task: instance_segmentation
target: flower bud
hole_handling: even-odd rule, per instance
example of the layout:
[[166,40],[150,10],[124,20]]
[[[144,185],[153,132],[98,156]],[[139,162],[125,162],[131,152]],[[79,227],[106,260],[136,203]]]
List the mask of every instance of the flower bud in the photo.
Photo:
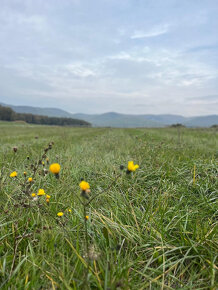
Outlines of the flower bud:
[[13,147],[13,151],[16,153],[18,149],[17,147]]

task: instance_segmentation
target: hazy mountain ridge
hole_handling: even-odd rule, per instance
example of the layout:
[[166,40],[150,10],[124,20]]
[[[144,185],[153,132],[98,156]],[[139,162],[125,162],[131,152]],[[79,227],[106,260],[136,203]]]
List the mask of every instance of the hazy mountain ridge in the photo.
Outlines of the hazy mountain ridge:
[[28,113],[18,113],[16,112],[11,108],[7,106],[0,105],[0,121],[15,122],[23,122],[33,124],[42,125],[46,125],[67,126],[77,126],[90,127],[91,125],[89,122],[72,118],[62,117],[51,117],[43,115],[40,115]]
[[10,105],[2,103],[0,103],[1,105],[10,107],[12,109],[17,113],[28,113],[38,115],[43,115],[51,117],[67,117],[72,118],[72,114],[65,111],[61,109],[55,108],[46,108],[27,106],[20,106]]
[[26,106],[18,106],[3,104],[2,105],[12,108],[15,112],[20,113],[29,113],[37,115],[45,115],[51,117],[65,117],[84,120],[88,122],[92,123],[93,126],[106,127],[108,126],[113,127],[125,127],[129,128],[134,127],[162,127],[178,123],[182,124],[189,127],[209,127],[215,124],[218,124],[218,115],[199,116],[193,117],[185,117],[180,115],[166,114],[152,115],[154,114],[137,115],[114,113],[116,112],[111,112],[100,114],[85,114],[81,113],[73,114],[58,108],[45,108]]
[[218,124],[218,115],[199,116],[193,117],[185,117],[178,115],[165,114],[155,115],[150,114],[142,115],[135,115],[121,114],[110,112],[109,113],[99,114],[101,115],[78,114],[72,114],[76,118],[82,119],[91,123],[95,126],[100,126],[123,127],[161,127],[168,126],[173,124],[180,123],[188,127],[209,127],[215,124]]
[[84,119],[93,124],[93,126],[99,126],[124,127],[128,128],[135,127],[162,127],[165,125],[159,122],[147,119],[145,116],[135,115],[122,114],[111,112],[108,113],[92,115],[80,114],[73,114],[74,117],[77,118],[79,117]]
[[210,115],[206,116],[198,116],[190,118],[184,122],[184,126],[185,125],[188,127],[209,127],[213,125],[217,125],[218,123],[218,115]]

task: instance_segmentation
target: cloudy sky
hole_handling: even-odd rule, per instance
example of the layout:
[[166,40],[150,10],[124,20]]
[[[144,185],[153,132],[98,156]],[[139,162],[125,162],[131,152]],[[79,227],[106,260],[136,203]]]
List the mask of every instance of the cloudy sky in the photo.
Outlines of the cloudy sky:
[[74,113],[100,113],[114,111],[122,113],[143,114],[151,113],[158,114],[162,113],[181,114],[187,116],[214,114],[218,112],[218,0],[83,0],[0,0],[0,102],[17,105],[29,105],[43,107],[58,107]]

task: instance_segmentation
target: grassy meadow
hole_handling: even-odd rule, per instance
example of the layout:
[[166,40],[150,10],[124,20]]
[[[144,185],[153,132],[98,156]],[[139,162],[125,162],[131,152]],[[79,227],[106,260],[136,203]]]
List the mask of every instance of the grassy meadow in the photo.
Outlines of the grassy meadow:
[[[163,289],[217,289],[217,174],[217,133],[211,129],[181,129],[180,133],[176,128],[152,129],[71,128],[29,125],[18,123],[0,122],[0,289],[9,289]],[[89,199],[82,197],[79,185],[82,178],[90,184]],[[61,167],[59,180],[48,170],[51,163],[59,163]],[[127,163],[131,160],[140,167],[134,172],[126,174]],[[36,193],[42,188],[50,198],[47,203],[45,196],[32,197],[31,193]],[[50,142],[54,142],[44,156],[45,150]],[[13,171],[17,171],[17,177],[9,177]],[[58,212],[63,212],[63,216],[57,216]],[[32,182],[27,181],[29,177],[33,178]],[[120,165],[124,165],[124,169],[120,170]],[[17,153],[12,148],[17,146]]]

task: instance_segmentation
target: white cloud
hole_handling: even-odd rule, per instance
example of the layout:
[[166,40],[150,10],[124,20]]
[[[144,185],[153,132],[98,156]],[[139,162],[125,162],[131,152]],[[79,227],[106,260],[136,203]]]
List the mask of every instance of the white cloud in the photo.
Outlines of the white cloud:
[[81,77],[86,77],[95,76],[96,74],[97,73],[93,70],[80,63],[71,63],[65,66],[65,68],[71,73],[76,76]]
[[19,25],[32,26],[35,30],[39,31],[43,31],[44,30],[46,26],[46,22],[45,17],[44,17],[41,15],[35,15],[27,16],[19,15],[18,13],[17,18],[17,22]]
[[121,51],[120,53],[113,55],[107,57],[107,63],[113,62],[111,66],[114,76],[121,77],[128,77],[128,72],[130,78],[134,77],[134,80],[140,79],[149,82],[150,79],[158,85],[173,85],[181,88],[184,87],[190,87],[194,88],[199,87],[203,87],[209,83],[209,82],[218,78],[218,73],[216,69],[211,66],[192,59],[179,50],[169,49],[168,50],[160,48],[153,49],[148,47],[136,47],[127,51]]
[[[131,113],[134,106],[138,109],[136,113],[180,113],[187,112],[187,103],[190,107],[195,104],[186,102],[187,96],[192,97],[217,95],[218,90],[217,49],[200,51],[198,49],[192,50],[193,47],[204,47],[218,41],[216,27],[218,23],[216,6],[210,7],[205,1],[196,5],[195,0],[181,1],[177,6],[173,5],[170,0],[163,1],[157,0],[138,1],[138,6],[134,0],[122,1],[109,0],[105,1],[73,0],[60,1],[26,0],[2,0],[0,14],[0,87],[1,95],[7,98],[11,97],[10,103],[19,99],[21,104],[38,104],[40,95],[43,105],[49,106],[53,98],[60,107],[66,105],[67,110],[79,111],[83,109],[82,103],[88,103],[87,110],[92,113],[110,110]],[[200,107],[208,113],[215,111],[215,107],[205,105],[210,102],[205,99],[204,104],[200,102],[196,108],[191,108],[195,114]],[[204,11],[204,21],[202,21],[201,11]]]
[[47,26],[46,16],[39,14],[35,14],[27,15],[23,13],[15,11],[10,11],[10,14],[7,10],[3,10],[0,14],[0,22],[2,26],[3,29],[17,29],[21,27],[26,31],[32,28],[37,31],[43,31]]
[[151,29],[146,31],[138,30],[134,31],[133,35],[131,35],[130,39],[136,39],[147,38],[154,37],[165,34],[169,31],[169,25],[163,24],[165,25],[159,25],[161,26],[154,27]]

